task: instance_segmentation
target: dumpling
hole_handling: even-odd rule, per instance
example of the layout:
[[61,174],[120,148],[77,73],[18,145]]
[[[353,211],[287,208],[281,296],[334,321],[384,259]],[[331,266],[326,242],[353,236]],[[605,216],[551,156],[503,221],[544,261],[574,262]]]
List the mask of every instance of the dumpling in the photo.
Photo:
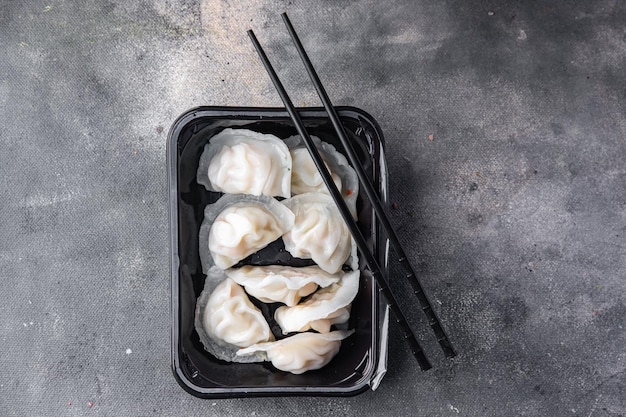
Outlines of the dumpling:
[[213,265],[225,270],[249,255],[256,252],[276,240],[293,227],[295,216],[288,208],[273,198],[264,196],[234,195],[229,194],[223,196],[216,202],[207,206],[204,213],[204,218],[199,233],[199,252],[205,274]]
[[213,268],[208,273],[204,289],[197,301],[194,324],[205,349],[219,359],[238,362],[258,361],[263,359],[259,356],[242,357],[235,355],[238,349],[262,342],[273,341],[274,337],[267,322],[259,309],[252,304],[242,287],[229,278],[219,268]]
[[227,128],[211,138],[209,143],[205,147],[200,159],[197,174],[198,183],[204,185],[207,190],[227,193],[291,197],[291,176],[292,160],[288,148],[282,140],[273,135],[260,133],[245,129],[233,129]]
[[232,268],[225,271],[227,275],[236,282],[244,287],[247,293],[261,301],[268,303],[279,302],[294,307],[300,300],[316,291],[318,287],[327,287],[339,281],[344,273],[330,274],[315,266],[295,267],[271,265],[269,266],[243,266],[239,268]]
[[329,332],[332,325],[346,323],[350,315],[350,306],[358,292],[360,271],[353,271],[345,274],[340,281],[315,293],[307,300],[301,304],[291,307],[283,306],[278,308],[273,316],[285,334],[313,329],[321,333]]
[[314,333],[302,333],[274,342],[260,343],[238,351],[236,355],[244,357],[253,354],[264,353],[273,366],[280,370],[296,374],[300,374],[310,370],[319,369],[328,364],[333,357],[338,353],[341,345],[341,341],[351,335],[355,330],[340,330],[324,334]]
[[208,300],[202,316],[202,324],[208,335],[217,340],[241,347],[246,347],[256,343],[272,340],[273,336],[261,312],[251,303],[242,287],[227,277],[213,292]]
[[285,200],[281,202],[295,214],[295,225],[283,237],[286,249],[293,256],[298,258],[311,259],[325,271],[331,273],[337,273],[350,256],[352,248],[352,240],[350,232],[333,200],[329,195],[318,193],[305,193]]
[[[310,192],[320,192],[329,194],[328,189],[321,176],[307,148],[290,149],[293,167],[291,182],[291,192],[295,195]],[[334,183],[339,190],[342,191],[342,179],[335,173],[330,168],[326,162],[326,158],[322,157],[325,163],[326,167],[330,172]]]
[[[355,171],[349,164],[345,156],[339,152],[332,144],[323,141],[312,135],[312,139],[331,174],[333,181],[341,193],[355,219],[357,218],[356,207],[356,201],[359,191],[359,184],[358,177]],[[315,192],[330,194],[312,158],[301,137],[297,135],[286,139],[285,142],[289,148],[291,154],[293,166],[291,180],[291,191],[293,195]]]

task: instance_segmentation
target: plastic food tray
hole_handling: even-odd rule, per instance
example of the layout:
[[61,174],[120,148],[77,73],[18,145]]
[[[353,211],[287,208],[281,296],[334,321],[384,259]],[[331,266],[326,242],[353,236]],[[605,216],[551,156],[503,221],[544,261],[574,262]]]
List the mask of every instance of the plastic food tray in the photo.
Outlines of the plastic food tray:
[[[171,293],[171,347],[173,374],[185,391],[202,398],[216,398],[299,395],[314,396],[351,396],[376,386],[386,369],[386,306],[374,281],[362,261],[359,266],[362,271],[359,292],[353,303],[349,328],[355,329],[355,333],[343,342],[340,351],[330,363],[321,369],[296,375],[276,370],[269,362],[246,364],[224,362],[215,358],[204,349],[194,328],[194,316],[196,300],[203,288],[205,276],[202,272],[198,250],[198,233],[205,206],[217,200],[222,194],[208,191],[196,182],[196,172],[199,159],[204,147],[216,133],[227,127],[244,128],[285,138],[297,133],[284,109],[266,108],[198,107],[183,114],[174,123],[170,131],[167,146],[167,158],[170,211]],[[338,113],[358,156],[385,204],[387,200],[387,174],[382,133],[376,121],[362,110],[350,107],[337,107]],[[360,228],[381,265],[386,268],[388,241],[376,223],[373,211],[367,200],[359,195],[357,206]],[[333,144],[339,151],[344,152],[324,111],[320,108],[307,108],[298,110],[309,133]],[[312,263],[292,258],[277,242],[243,260],[242,264],[264,265],[278,263],[299,266]]]

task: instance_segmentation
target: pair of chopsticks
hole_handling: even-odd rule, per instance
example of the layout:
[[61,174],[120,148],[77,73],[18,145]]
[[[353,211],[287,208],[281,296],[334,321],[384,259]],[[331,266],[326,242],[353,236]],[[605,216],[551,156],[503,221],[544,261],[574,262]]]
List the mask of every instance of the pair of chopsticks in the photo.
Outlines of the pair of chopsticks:
[[[299,134],[303,139],[312,158],[352,235],[362,256],[393,312],[413,355],[417,360],[422,370],[430,369],[431,365],[417,340],[388,285],[388,278],[369,249],[366,242],[339,191],[333,182],[332,177],[306,129],[299,115],[253,31],[249,29],[248,34],[283,103]],[[454,357],[456,354],[415,273],[384,210],[379,198],[356,155],[338,115],[329,98],[286,13],[282,13],[282,18],[322,102],[352,166],[356,171],[362,188],[365,192],[398,257],[398,261],[405,270],[407,279],[410,283],[422,310],[425,314],[438,342],[446,357]]]

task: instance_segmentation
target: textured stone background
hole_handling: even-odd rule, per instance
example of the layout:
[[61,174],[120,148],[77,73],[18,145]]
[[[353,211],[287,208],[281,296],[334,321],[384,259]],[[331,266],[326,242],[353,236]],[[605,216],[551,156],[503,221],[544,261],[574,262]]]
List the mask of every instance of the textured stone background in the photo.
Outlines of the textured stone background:
[[[626,3],[618,0],[527,2],[442,1],[215,1],[157,0],[153,2],[95,1],[5,1],[0,2],[0,225],[0,338],[0,416],[268,415],[587,416],[626,416],[626,253]],[[297,104],[315,107],[319,103],[280,21],[281,11],[288,11],[335,103],[362,107],[379,121],[386,136],[391,185],[392,219],[460,353],[454,361],[446,361],[431,340],[425,344],[436,368],[423,374],[401,341],[399,328],[392,326],[389,371],[379,389],[353,398],[302,398],[199,400],[180,390],[170,372],[168,242],[165,143],[169,127],[181,112],[198,105],[281,106],[244,31],[254,27]],[[414,317],[419,336],[428,337],[417,307],[408,299],[404,305]]]

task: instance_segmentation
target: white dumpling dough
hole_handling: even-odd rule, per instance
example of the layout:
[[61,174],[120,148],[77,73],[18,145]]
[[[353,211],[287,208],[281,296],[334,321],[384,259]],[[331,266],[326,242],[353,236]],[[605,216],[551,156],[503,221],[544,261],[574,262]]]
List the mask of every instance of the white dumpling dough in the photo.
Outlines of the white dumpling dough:
[[228,276],[236,282],[244,287],[247,293],[261,301],[268,303],[279,302],[294,307],[300,300],[316,291],[318,286],[324,288],[338,282],[345,273],[330,274],[315,266],[295,267],[271,265],[269,266],[245,266],[238,268],[232,268],[225,271]]
[[[293,167],[291,183],[291,192],[295,195],[310,192],[320,192],[330,194],[307,148],[298,148],[290,151],[292,158]],[[341,191],[342,189],[342,183],[341,179],[338,175],[331,171],[327,163],[326,168],[331,172],[331,176],[336,187]]]
[[213,266],[208,272],[203,290],[196,302],[194,326],[201,342],[206,350],[218,359],[234,362],[257,362],[265,360],[265,354],[253,354],[245,356],[239,356],[235,353],[241,348],[258,342],[275,340],[262,313],[251,303],[247,295],[240,286],[226,277],[223,270]]
[[227,128],[211,138],[205,148],[200,160],[197,175],[197,181],[210,191],[238,194],[245,194],[290,197],[291,193],[291,178],[292,160],[288,148],[282,140],[273,135],[260,133],[245,129],[233,129]]
[[208,335],[217,340],[240,347],[247,347],[256,343],[265,342],[275,339],[267,323],[260,310],[251,303],[242,287],[227,277],[213,292],[209,298],[202,316],[202,324]]
[[[357,219],[356,202],[359,191],[359,183],[357,173],[349,164],[345,156],[338,151],[332,144],[323,141],[317,137],[311,136],[314,143],[331,175],[334,182],[344,199],[354,219]],[[291,181],[291,191],[293,195],[315,192],[330,194],[309,152],[300,136],[296,135],[284,140],[289,148],[291,154],[293,167]]]
[[273,198],[264,196],[230,195],[223,195],[216,203],[207,206],[204,219],[199,234],[199,250],[204,272],[214,265],[222,269],[226,269],[232,266],[249,255],[258,251],[279,238],[293,226],[295,215],[283,205]]
[[328,364],[333,357],[337,354],[341,346],[341,341],[351,335],[355,330],[341,330],[323,334],[315,333],[302,333],[274,342],[260,343],[238,351],[237,355],[244,356],[261,352],[265,352],[267,358],[277,369],[295,374],[300,374],[310,370],[314,370],[319,369]]
[[289,307],[285,306],[279,307],[274,314],[274,318],[285,334],[292,332],[299,332],[312,329],[322,333],[329,332],[332,325],[345,323],[349,320],[351,304],[358,292],[360,271],[353,271],[345,274],[340,281],[326,288],[321,289],[315,293],[307,300],[301,304]]
[[295,222],[293,228],[283,236],[286,250],[294,257],[306,259],[311,259],[325,271],[331,273],[338,272],[351,254],[352,240],[350,232],[333,200],[329,195],[318,193],[305,193],[285,200],[281,202],[295,214]]
[[280,226],[278,219],[264,207],[256,205],[246,205],[242,204],[228,207],[217,217],[211,228],[209,236],[209,249],[217,266],[224,269],[233,265],[242,259],[280,237],[284,231]]

